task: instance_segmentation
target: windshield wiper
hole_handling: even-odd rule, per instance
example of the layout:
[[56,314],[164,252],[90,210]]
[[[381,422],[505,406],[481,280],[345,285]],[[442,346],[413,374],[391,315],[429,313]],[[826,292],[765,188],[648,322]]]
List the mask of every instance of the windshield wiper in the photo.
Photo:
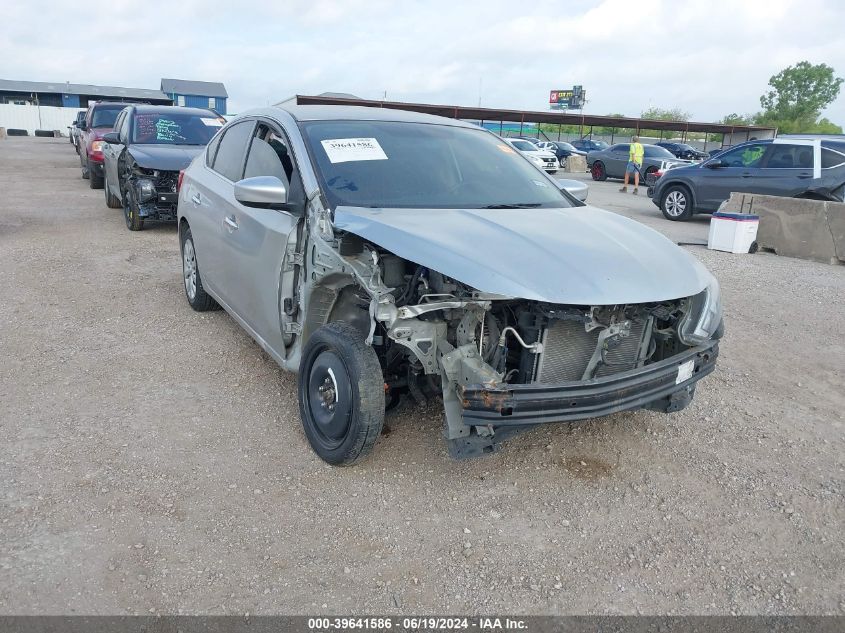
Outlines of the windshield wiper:
[[541,203],[518,203],[514,204],[499,204],[489,205],[482,208],[486,209],[516,209],[533,208],[537,208],[541,206]]

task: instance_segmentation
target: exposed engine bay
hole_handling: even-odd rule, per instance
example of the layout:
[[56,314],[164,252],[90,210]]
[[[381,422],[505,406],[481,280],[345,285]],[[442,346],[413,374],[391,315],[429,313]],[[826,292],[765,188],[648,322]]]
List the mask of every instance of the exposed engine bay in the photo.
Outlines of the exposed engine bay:
[[177,187],[178,171],[163,170],[144,168],[130,160],[131,164],[125,166],[121,179],[122,191],[136,201],[139,215],[143,218],[149,218],[164,221],[175,221],[176,217],[178,198]]
[[[442,396],[446,412],[446,437],[455,458],[494,451],[498,441],[524,428],[509,402],[510,390],[541,385],[585,384],[671,359],[693,348],[698,341],[687,335],[696,305],[694,298],[626,305],[559,305],[480,292],[441,273],[406,260],[350,232],[339,235],[334,250],[314,249],[312,256],[318,284],[321,270],[336,292],[327,321],[341,320],[354,324],[376,351],[382,366],[388,410],[406,396],[419,403]],[[695,390],[692,384],[677,396],[643,404],[670,411],[685,407]],[[329,261],[338,255],[354,279],[339,280],[337,264]],[[489,419],[475,420],[466,418],[474,406],[484,410]],[[711,362],[710,355],[693,363],[693,373]],[[568,415],[571,420],[595,415]]]

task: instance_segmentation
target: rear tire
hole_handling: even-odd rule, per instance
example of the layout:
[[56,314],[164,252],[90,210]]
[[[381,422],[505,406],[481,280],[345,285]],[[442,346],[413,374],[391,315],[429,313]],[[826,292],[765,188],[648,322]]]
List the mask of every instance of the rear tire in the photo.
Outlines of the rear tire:
[[690,219],[694,213],[691,195],[687,187],[680,185],[671,185],[666,188],[662,195],[660,203],[660,208],[665,218],[672,221],[685,221]]
[[592,177],[594,181],[607,181],[607,174],[605,166],[602,161],[595,161],[590,169]]
[[209,311],[218,308],[216,301],[204,290],[198,265],[191,230],[187,225],[181,233],[181,251],[183,267],[183,277],[187,300],[192,309],[199,312]]
[[89,187],[92,189],[98,189],[103,188],[104,182],[103,177],[97,175],[92,171],[89,162],[87,172],[88,170]]
[[87,160],[80,151],[78,146],[77,148],[77,152],[79,156],[82,173],[82,179],[89,179],[89,174]]
[[333,322],[321,327],[311,335],[304,348],[298,376],[298,390],[300,413],[304,431],[312,448],[321,459],[332,465],[345,466],[358,462],[370,453],[383,428],[385,409],[385,395],[382,371],[375,351],[356,328],[346,322]]
[[111,194],[108,186],[104,185],[106,207],[114,209],[122,208],[121,201],[115,196]]

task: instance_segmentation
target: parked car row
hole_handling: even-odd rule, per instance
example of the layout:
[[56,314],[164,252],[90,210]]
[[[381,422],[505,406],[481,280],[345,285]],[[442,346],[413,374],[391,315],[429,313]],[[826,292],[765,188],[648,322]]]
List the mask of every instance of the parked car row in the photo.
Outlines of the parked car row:
[[78,127],[80,131],[78,150],[82,167],[82,178],[88,178],[91,189],[104,188],[105,203],[109,208],[123,209],[127,228],[133,231],[142,230],[147,220],[172,221],[176,219],[178,175],[205,146],[226,120],[211,110],[182,107],[99,102],[90,106]]
[[197,312],[223,307],[281,367],[298,372],[299,411],[305,434],[314,451],[329,464],[349,465],[368,455],[381,433],[386,411],[403,398],[418,402],[442,397],[448,452],[457,459],[493,453],[505,439],[539,424],[585,419],[638,408],[675,412],[691,403],[697,382],[714,370],[723,329],[718,282],[694,257],[652,229],[626,217],[583,205],[514,143],[466,122],[399,110],[340,106],[288,106],[257,109],[222,125],[205,111],[125,105],[113,120],[113,130],[101,133],[106,197],[112,207],[121,198],[125,209],[143,208],[163,195],[170,206],[174,185],[158,188],[165,174],[172,174],[184,158],[190,161],[175,184],[178,237],[186,302]]

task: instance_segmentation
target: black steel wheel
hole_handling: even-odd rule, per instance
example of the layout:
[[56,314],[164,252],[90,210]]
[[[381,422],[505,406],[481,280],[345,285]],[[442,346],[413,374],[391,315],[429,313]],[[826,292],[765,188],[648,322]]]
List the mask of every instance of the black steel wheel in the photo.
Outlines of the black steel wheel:
[[124,193],[123,198],[123,206],[125,219],[127,228],[131,231],[139,231],[143,229],[144,225],[144,218],[140,216],[139,207],[133,187],[129,187]]
[[366,342],[360,331],[348,323],[334,322],[321,327],[312,334],[305,346],[300,364],[298,379],[298,390],[300,413],[305,433],[311,446],[320,458],[332,465],[345,466],[353,464],[367,456],[371,451],[383,427],[385,408],[384,382],[380,365],[375,351]]

